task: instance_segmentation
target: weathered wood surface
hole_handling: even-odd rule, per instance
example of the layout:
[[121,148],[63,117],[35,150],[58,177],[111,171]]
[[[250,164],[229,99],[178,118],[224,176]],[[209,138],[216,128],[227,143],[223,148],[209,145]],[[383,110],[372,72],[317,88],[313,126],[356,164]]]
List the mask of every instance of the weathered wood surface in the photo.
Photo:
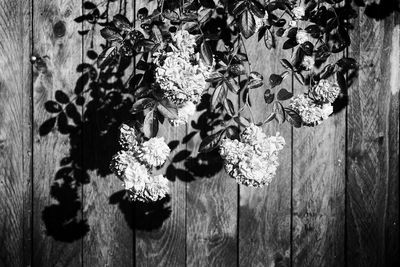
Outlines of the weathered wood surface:
[[[198,155],[196,151],[207,124],[199,112],[193,124],[172,129],[163,126],[160,134],[169,141],[180,140],[163,170],[171,181],[171,199],[148,206],[130,204],[124,197],[120,182],[108,169],[108,161],[117,148],[116,139],[120,122],[125,120],[128,112],[122,107],[116,111],[104,108],[109,92],[128,77],[114,75],[103,84],[98,77],[90,78],[89,65],[93,63],[103,41],[99,34],[99,24],[88,35],[80,36],[77,31],[91,28],[93,24],[73,21],[85,12],[81,5],[84,1],[62,0],[32,0],[10,1],[0,0],[0,266],[347,266],[399,266],[399,137],[400,17],[397,12],[380,21],[364,16],[362,7],[352,34],[353,42],[348,53],[360,62],[361,67],[357,78],[348,89],[348,104],[326,122],[315,128],[292,129],[288,124],[281,126],[271,123],[264,130],[273,135],[278,129],[288,145],[280,154],[280,165],[275,181],[263,189],[240,187],[217,165],[217,154]],[[291,51],[268,50],[254,39],[246,42],[253,69],[268,77],[270,73],[281,70],[278,60]],[[132,20],[139,7],[153,8],[157,1],[110,1],[108,13],[109,19],[117,12],[124,12]],[[256,119],[264,119],[271,108],[264,104],[262,89],[250,92]],[[47,112],[58,108],[45,103],[50,100],[64,102],[65,116]],[[296,93],[305,90],[289,78],[282,86]],[[56,127],[47,135],[51,122],[43,123],[53,116]],[[80,92],[90,87],[97,88],[97,95]],[[69,101],[63,101],[59,90],[67,93]],[[86,98],[83,105],[76,100],[82,95]],[[32,66],[29,62],[31,53],[36,56]],[[102,6],[104,1],[94,1]]]
[[[105,45],[105,40],[100,34],[101,27],[97,22],[93,24],[86,20],[82,25],[84,30],[91,29],[91,33],[86,35],[83,40],[83,63],[92,65],[97,70],[97,77],[90,78],[88,82],[83,89],[94,93],[83,93],[86,100],[82,108],[83,118],[81,140],[83,172],[87,173],[88,182],[83,187],[83,215],[91,229],[83,239],[83,266],[130,266],[134,264],[134,238],[132,228],[133,211],[132,207],[124,196],[121,186],[122,182],[108,169],[111,158],[117,151],[118,147],[119,125],[124,118],[123,111],[128,115],[128,110],[123,104],[121,108],[116,108],[117,104],[110,104],[114,90],[119,90],[122,78],[114,74],[102,74],[96,65],[96,53],[101,53],[101,45]],[[132,19],[133,11],[132,5],[123,6],[123,2],[109,3],[107,7],[102,7],[103,0],[90,1],[99,6],[99,10],[106,13],[106,20],[111,21],[113,16],[121,12]],[[93,11],[85,9],[83,14],[89,14]],[[82,77],[88,73],[81,73]],[[116,97],[121,96],[117,92]]]
[[[77,33],[79,26],[73,20],[81,14],[81,8],[72,1],[64,0],[53,1],[47,0],[43,1],[34,1],[32,6],[33,10],[32,30],[33,34],[33,46],[32,55],[36,56],[33,77],[33,192],[33,260],[32,264],[39,266],[81,265],[81,241],[78,234],[79,228],[77,222],[81,213],[81,196],[73,169],[64,164],[71,155],[72,150],[69,138],[72,134],[66,126],[67,117],[65,112],[49,114],[49,108],[44,104],[48,101],[54,101],[57,93],[63,92],[71,98],[77,77],[76,67],[81,61],[81,37]],[[47,136],[43,135],[53,127],[43,126],[45,121],[58,125]]]
[[[270,266],[274,264],[277,266],[287,266],[290,264],[291,250],[290,244],[291,222],[291,182],[292,132],[289,124],[283,125],[278,125],[276,121],[267,124],[264,130],[268,135],[275,135],[278,131],[285,139],[286,144],[284,149],[279,153],[280,163],[277,172],[276,177],[268,187],[257,189],[251,188],[244,186],[240,186],[239,213],[239,266]],[[246,42],[252,69],[260,72],[267,80],[271,73],[280,73],[284,70],[278,60],[282,58],[290,58],[291,54],[290,51],[285,51],[281,49],[282,43],[278,41],[276,50],[267,50],[262,42],[258,43],[253,40]],[[271,105],[266,106],[264,98],[264,90],[256,90],[250,90],[250,99],[253,107],[257,107],[254,116],[255,121],[262,121],[266,119],[272,111]],[[291,91],[292,83],[292,77],[288,77],[282,84],[282,87]],[[264,60],[259,60],[261,54]],[[247,112],[248,118],[252,117]]]
[[32,34],[31,29],[31,0],[24,1],[0,1],[0,67],[1,71],[0,78],[0,266],[22,266],[30,264],[31,256],[31,236],[32,193],[31,188],[32,178],[31,167],[32,140],[31,136],[32,128],[32,108],[31,104],[32,96],[31,68],[29,61]]
[[347,199],[346,208],[347,232],[347,261],[350,266],[399,266],[399,126],[400,48],[400,14],[393,14],[383,21],[377,21],[365,16],[359,16],[355,29],[352,35],[353,43],[348,53],[360,62],[361,67],[354,85],[349,90],[348,121],[347,169],[348,173],[346,195]]

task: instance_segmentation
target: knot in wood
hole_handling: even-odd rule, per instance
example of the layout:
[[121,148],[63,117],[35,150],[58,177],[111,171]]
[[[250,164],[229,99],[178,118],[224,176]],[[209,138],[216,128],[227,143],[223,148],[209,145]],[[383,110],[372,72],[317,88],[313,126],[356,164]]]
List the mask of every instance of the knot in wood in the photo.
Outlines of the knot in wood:
[[62,21],[58,21],[55,25],[54,23],[53,29],[54,35],[57,37],[63,37],[65,34],[66,30],[65,23]]

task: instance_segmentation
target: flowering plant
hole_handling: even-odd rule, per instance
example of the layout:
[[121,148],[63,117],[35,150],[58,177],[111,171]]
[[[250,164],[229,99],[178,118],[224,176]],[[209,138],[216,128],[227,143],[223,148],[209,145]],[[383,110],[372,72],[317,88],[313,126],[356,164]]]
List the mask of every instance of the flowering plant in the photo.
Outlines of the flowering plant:
[[[166,180],[161,176],[152,174],[154,168],[161,166],[166,160],[170,150],[163,140],[157,137],[159,126],[166,118],[174,128],[188,123],[194,114],[204,94],[210,95],[210,109],[221,115],[216,126],[217,130],[202,140],[199,151],[208,152],[218,147],[228,173],[240,183],[253,186],[260,186],[270,183],[278,165],[278,153],[286,143],[280,135],[267,137],[260,128],[275,119],[279,123],[289,122],[295,127],[318,125],[328,118],[333,111],[333,103],[344,93],[347,86],[345,77],[349,71],[358,68],[354,58],[343,57],[335,62],[326,63],[331,55],[344,52],[351,42],[348,31],[351,27],[350,20],[356,16],[347,0],[274,0],[268,1],[248,0],[189,0],[185,1],[159,0],[156,9],[150,12],[146,7],[138,10],[135,21],[130,21],[121,14],[114,15],[112,22],[102,21],[103,28],[100,32],[107,42],[101,54],[97,56],[97,67],[104,73],[110,72],[133,60],[135,68],[123,86],[129,96],[130,112],[135,115],[135,127],[124,125],[120,128],[121,134],[120,139],[121,149],[112,161],[112,169],[123,182],[133,199],[143,201],[153,201],[163,197],[168,191]],[[271,73],[267,82],[257,70],[253,70],[246,51],[245,40],[255,35],[269,50],[276,47],[276,38],[283,38],[283,49],[293,51],[290,59],[281,58],[282,73]],[[249,90],[263,90],[266,105],[272,105],[272,111],[264,121],[253,121]],[[285,88],[277,89],[286,77],[295,77],[298,82],[308,88],[304,93],[295,96]],[[87,13],[75,20],[94,23],[104,18],[97,5],[84,4]],[[91,75],[95,67],[89,66],[83,70]],[[243,115],[247,109],[250,118]],[[90,31],[82,31],[83,36]],[[243,101],[235,103],[238,98]]]

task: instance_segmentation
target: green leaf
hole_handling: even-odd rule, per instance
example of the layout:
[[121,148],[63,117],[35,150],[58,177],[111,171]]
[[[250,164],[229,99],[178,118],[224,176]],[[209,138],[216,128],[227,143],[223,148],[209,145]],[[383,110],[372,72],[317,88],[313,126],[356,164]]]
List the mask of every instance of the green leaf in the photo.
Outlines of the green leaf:
[[199,11],[198,16],[198,20],[201,25],[203,25],[210,20],[211,17],[213,13],[213,10],[211,9],[203,9]]
[[285,49],[285,50],[293,48],[298,45],[296,39],[291,38],[287,40],[286,40],[283,45],[283,49]]
[[236,17],[242,14],[247,8],[246,2],[244,1],[238,1],[235,5],[233,9],[233,12],[232,12],[235,17]]
[[247,39],[252,36],[255,32],[256,27],[255,20],[253,15],[250,11],[246,9],[244,12],[242,12],[239,18],[239,28],[244,37]]
[[234,121],[240,125],[240,126],[244,127],[248,127],[250,125],[250,121],[244,117],[240,116],[236,116],[238,117],[234,117]]
[[351,69],[356,69],[358,66],[357,61],[355,59],[351,58],[340,58],[342,59],[338,60],[336,64],[340,67],[346,70]]
[[142,111],[150,107],[154,106],[155,102],[155,100],[151,98],[144,98],[137,100],[132,106],[132,107],[130,111],[133,113],[137,113]]
[[240,63],[236,63],[238,64],[233,64],[228,68],[229,72],[235,76],[239,76],[245,74],[246,72],[244,65]]
[[295,111],[292,109],[288,108],[284,108],[285,111],[288,116],[287,117],[287,121],[292,124],[295,128],[300,128],[302,124],[302,120],[300,115]]
[[226,86],[223,85],[225,84],[221,84],[217,86],[214,91],[211,98],[211,109],[214,110],[217,106],[219,103],[223,103],[224,99],[225,99],[227,94],[227,90]]
[[177,119],[179,118],[178,113],[178,109],[175,107],[162,105],[161,102],[157,107],[158,111],[165,117],[169,119]]
[[135,43],[135,50],[141,50],[139,49],[143,48],[143,52],[147,52],[152,51],[155,46],[155,42],[153,40],[147,39],[142,39]]
[[206,137],[203,139],[199,147],[199,152],[202,153],[206,153],[211,151],[215,149],[218,145],[223,131],[221,130],[216,133]]
[[264,43],[267,49],[270,49],[275,48],[275,40],[274,36],[270,30],[271,29],[267,29],[264,34]]
[[283,107],[281,103],[276,101],[276,102],[273,103],[273,107],[272,108],[274,114],[275,112],[276,117],[275,117],[279,124],[282,124],[285,120],[285,112]]
[[303,85],[305,85],[305,80],[304,76],[300,73],[296,72],[294,72],[294,75],[297,80]]
[[263,86],[264,82],[263,84],[263,81],[259,80],[256,80],[250,79],[248,85],[246,86],[250,89],[255,89],[260,87]]
[[239,139],[239,134],[240,132],[238,127],[233,125],[229,126],[225,129],[225,136],[230,139]]
[[212,65],[213,61],[213,56],[212,51],[210,47],[206,41],[203,41],[200,47],[200,53],[201,57],[206,64],[210,66]]
[[269,78],[269,82],[271,86],[271,88],[273,88],[278,85],[280,85],[283,80],[282,76],[280,75],[275,74],[271,74]]
[[233,104],[231,100],[226,98],[224,102],[225,109],[228,113],[229,115],[233,117],[235,114],[235,109]]
[[287,100],[291,98],[292,96],[293,98],[293,93],[288,91],[284,88],[283,88],[278,92],[277,97],[277,99],[281,101]]
[[113,17],[113,22],[116,28],[123,31],[128,31],[132,30],[132,28],[131,24],[128,19],[124,16],[120,14],[118,14]]
[[269,123],[270,122],[276,118],[276,114],[275,113],[271,113],[267,118],[267,119],[264,120],[263,124]]
[[204,7],[209,8],[215,8],[215,4],[213,0],[200,0],[200,4]]
[[158,129],[158,122],[157,117],[154,110],[150,110],[152,111],[148,112],[145,118],[143,126],[143,131],[144,135],[148,138],[151,138],[157,135]]
[[300,46],[302,50],[303,50],[306,55],[311,56],[313,53],[313,49],[314,47],[312,43],[308,41],[306,42],[301,44]]
[[224,77],[221,73],[217,72],[213,72],[213,74],[212,72],[208,79],[206,79],[206,81],[211,83],[216,82],[217,82],[221,81]]
[[230,78],[229,80],[225,79],[224,80],[224,84],[231,92],[238,93],[240,89],[237,83],[234,79]]
[[116,51],[116,47],[112,46],[104,50],[103,51],[99,56],[97,60],[97,66],[101,69],[105,68],[105,67],[111,63]]
[[267,89],[264,94],[264,99],[266,103],[267,104],[271,104],[274,100],[274,94],[273,92],[272,94],[270,89]]
[[250,3],[249,7],[253,14],[262,19],[265,15],[265,11],[263,5],[261,4],[256,0],[252,0]]
[[283,67],[287,69],[293,70],[293,67],[291,63],[286,59],[280,59],[280,62]]
[[110,42],[115,41],[122,41],[123,39],[122,37],[116,30],[106,27],[107,28],[103,28],[100,32],[101,36],[106,39],[106,40]]
[[319,73],[320,79],[325,79],[332,75],[334,71],[335,67],[335,66],[331,64],[327,64],[320,73],[320,75]]
[[248,87],[249,89],[253,89],[261,87],[263,84],[263,77],[260,73],[253,71],[249,74],[249,78]]

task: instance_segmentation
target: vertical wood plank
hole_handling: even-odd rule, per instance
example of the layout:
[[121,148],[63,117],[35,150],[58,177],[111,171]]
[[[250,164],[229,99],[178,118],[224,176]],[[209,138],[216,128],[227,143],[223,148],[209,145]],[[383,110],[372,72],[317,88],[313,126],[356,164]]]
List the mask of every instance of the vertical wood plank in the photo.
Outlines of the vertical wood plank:
[[358,76],[358,80],[349,91],[348,124],[348,157],[347,210],[347,258],[348,266],[397,266],[399,261],[399,117],[400,38],[399,15],[395,13],[383,21],[376,21],[364,15],[364,9],[360,7],[358,20],[352,35],[353,43],[350,50],[350,55],[356,58],[361,64]]
[[[100,72],[96,65],[96,59],[93,54],[102,52],[102,45],[106,44],[105,40],[100,34],[100,30],[104,27],[97,23],[93,24],[85,22],[84,29],[91,31],[84,37],[83,49],[84,63],[93,65],[97,72],[97,77],[91,79],[85,87],[88,92],[84,94],[86,101],[83,109],[82,142],[83,169],[87,173],[89,181],[83,188],[84,215],[91,229],[83,241],[83,266],[133,266],[134,259],[133,214],[133,207],[124,196],[122,182],[110,171],[109,166],[112,157],[118,150],[119,127],[129,114],[129,108],[118,100],[122,93],[122,85],[129,73],[115,70]],[[114,15],[120,13],[132,20],[133,6],[134,1],[113,1],[93,0],[92,2],[98,6],[100,13],[107,12],[107,21],[112,21]],[[90,14],[93,10],[84,10],[85,14]]]
[[31,133],[32,129],[31,110],[32,93],[31,68],[29,61],[29,56],[31,52],[32,22],[31,1],[0,1],[0,66],[1,70],[0,77],[0,209],[0,266],[24,266],[31,265],[31,214],[32,210],[31,193],[31,150],[32,144]]
[[45,108],[45,102],[49,100],[55,100],[56,91],[60,90],[66,92],[67,96],[72,96],[78,74],[76,70],[76,65],[81,62],[81,37],[76,33],[80,28],[79,24],[74,22],[75,18],[81,15],[81,8],[75,1],[63,0],[45,0],[33,2],[33,33],[34,53],[37,58],[35,65],[33,77],[34,111],[34,186],[33,199],[34,203],[33,232],[33,238],[34,266],[79,266],[81,262],[81,237],[85,230],[84,223],[80,221],[80,214],[81,204],[80,199],[79,184],[75,175],[67,164],[71,161],[78,161],[71,158],[70,138],[72,133],[66,125],[68,120],[64,113],[54,120],[55,127],[47,120],[58,115],[49,113],[50,108]]
[[[136,226],[136,266],[184,266],[186,255],[186,184],[178,177],[168,175],[171,181],[170,186],[170,201],[165,200],[153,205],[136,205],[134,219]],[[186,127],[173,128],[166,122],[157,135],[164,136],[167,143],[174,140],[181,140],[186,134]],[[157,8],[157,1],[147,0],[138,0],[133,2],[135,3],[135,13],[141,8],[146,7],[150,13]],[[178,152],[183,150],[185,146],[181,144],[173,151],[170,157],[172,159]],[[178,168],[181,167],[180,163],[174,165]],[[161,172],[165,175],[166,172],[164,168]],[[135,26],[140,26],[139,20]],[[170,162],[165,162],[166,168]],[[147,209],[150,213],[146,212]]]
[[[209,109],[199,111],[188,125],[187,136],[196,133],[187,143],[186,151],[190,151],[191,155],[184,164],[183,168],[192,175],[192,181],[188,181],[187,188],[187,198],[186,209],[187,217],[186,221],[187,229],[187,249],[186,262],[188,266],[236,266],[238,257],[237,244],[237,213],[238,187],[235,181],[224,171],[221,159],[217,149],[208,153],[198,153],[199,146],[202,140],[208,134],[212,133],[207,131],[210,128],[212,113]],[[202,97],[206,106],[210,107],[206,95]]]
[[[346,109],[344,108],[332,115],[320,125],[313,127],[302,127],[298,129],[293,129],[293,187],[292,204],[293,208],[292,215],[292,265],[297,266],[344,266],[345,262],[344,252],[345,238],[345,183],[346,167],[345,163],[346,135]],[[293,90],[295,95],[304,93],[307,89],[295,80]],[[331,56],[328,63],[335,62],[344,55],[340,53]],[[335,77],[330,78],[333,82]]]
[[[268,135],[274,135],[278,132],[285,138],[286,144],[284,148],[279,154],[279,166],[275,177],[269,185],[259,188],[240,186],[239,231],[239,266],[289,266],[290,258],[290,229],[291,207],[291,145],[292,137],[290,123],[279,125],[274,121],[265,125],[264,132]],[[290,58],[290,53],[281,49],[282,44],[278,38],[275,50],[268,50],[262,41],[256,42],[258,38],[254,37],[246,42],[249,59],[252,65],[252,70],[259,72],[263,75],[266,86],[261,87],[250,91],[250,97],[253,111],[256,122],[265,120],[272,111],[272,104],[267,105],[264,100],[264,93],[268,86],[269,76],[273,73],[280,73],[284,70],[279,62],[279,58]],[[291,92],[291,77],[287,77],[282,84],[271,91],[276,94],[283,87]]]

